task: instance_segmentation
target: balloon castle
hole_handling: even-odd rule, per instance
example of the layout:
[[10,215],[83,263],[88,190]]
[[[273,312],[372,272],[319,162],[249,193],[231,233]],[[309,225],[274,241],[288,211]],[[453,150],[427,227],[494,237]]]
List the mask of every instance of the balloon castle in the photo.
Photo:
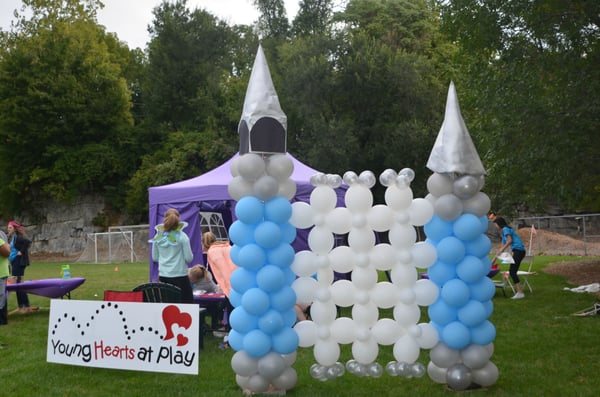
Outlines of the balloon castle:
[[[371,171],[347,172],[342,176],[318,174],[313,176],[310,203],[290,202],[297,189],[292,179],[293,163],[286,153],[287,118],[280,107],[263,51],[259,46],[250,79],[238,131],[240,136],[240,155],[231,167],[233,177],[227,189],[236,202],[235,212],[237,219],[230,227],[231,259],[240,267],[232,274],[230,299],[234,308],[230,317],[229,343],[236,352],[231,361],[238,385],[247,393],[283,394],[295,386],[298,375],[293,367],[298,347],[312,348],[316,363],[309,368],[312,378],[325,381],[343,376],[346,372],[359,377],[401,376],[407,378],[428,376],[433,380],[455,390],[489,386],[497,382],[498,370],[491,360],[495,329],[488,319],[493,310],[494,283],[486,276],[492,267],[488,255],[492,244],[485,235],[490,200],[481,190],[485,172],[461,116],[454,85],[450,84],[444,121],[427,164],[432,173],[427,184],[429,192],[426,198],[414,198],[410,185],[415,175],[411,169],[386,170],[377,178],[385,188],[385,204],[374,204],[371,189],[378,180]],[[308,250],[295,252],[292,246],[297,229],[309,229]],[[297,322],[294,306],[297,302],[310,304],[310,320]],[[383,365],[377,362],[380,346],[392,346],[395,361]],[[345,207],[338,207],[335,189],[341,187],[342,181],[346,184]],[[351,345],[352,360],[340,363],[341,345]],[[430,349],[430,362],[426,365],[417,361],[422,349]],[[416,226],[424,226],[426,241],[417,241]],[[378,242],[378,232],[387,232],[389,243]],[[336,235],[347,236],[347,244],[336,246]],[[380,317],[380,309],[391,309],[392,318]],[[352,317],[339,316],[340,308],[349,308]],[[429,322],[420,318],[422,307],[427,307]],[[336,279],[335,273],[351,274],[350,279]],[[383,272],[389,275],[387,282],[378,280]],[[419,269],[427,269],[427,278],[419,274]]]

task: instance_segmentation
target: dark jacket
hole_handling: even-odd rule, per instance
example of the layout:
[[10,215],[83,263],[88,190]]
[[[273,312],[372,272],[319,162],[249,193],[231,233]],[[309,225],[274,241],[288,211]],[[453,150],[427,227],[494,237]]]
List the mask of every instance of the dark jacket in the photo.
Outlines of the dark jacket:
[[14,240],[14,246],[16,250],[21,252],[21,255],[16,257],[12,262],[13,265],[27,266],[30,264],[29,253],[29,247],[31,243],[31,240],[23,236],[15,235]]

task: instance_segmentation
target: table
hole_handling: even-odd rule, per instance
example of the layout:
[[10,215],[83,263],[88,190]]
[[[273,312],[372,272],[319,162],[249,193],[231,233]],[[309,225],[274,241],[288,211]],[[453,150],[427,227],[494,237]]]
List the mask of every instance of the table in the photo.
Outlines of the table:
[[194,293],[194,302],[199,304],[199,306],[207,309],[211,316],[211,328],[204,331],[213,331],[219,328],[218,320],[219,320],[218,312],[222,310],[223,316],[223,325],[228,324],[228,300],[225,294],[209,293],[202,294]]
[[23,291],[27,293],[50,298],[61,298],[65,296],[70,299],[70,292],[78,287],[85,282],[85,278],[75,277],[77,278],[54,278],[50,279],[28,280],[18,284],[10,283],[12,284],[7,284],[7,291]]

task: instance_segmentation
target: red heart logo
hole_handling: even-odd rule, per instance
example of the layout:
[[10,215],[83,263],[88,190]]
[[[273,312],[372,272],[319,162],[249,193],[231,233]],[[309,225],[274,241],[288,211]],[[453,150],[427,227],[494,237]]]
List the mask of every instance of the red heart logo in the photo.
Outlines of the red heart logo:
[[185,336],[181,334],[178,334],[177,337],[177,346],[183,346],[187,344],[188,340],[189,339]]
[[[186,329],[190,327],[192,322],[192,318],[190,314],[180,312],[179,308],[175,305],[171,305],[163,308],[162,316],[163,322],[167,331],[164,340],[168,340],[173,338],[174,336],[172,329],[173,325],[175,324]],[[178,337],[178,346],[181,346],[180,342]],[[187,337],[185,342],[187,344]]]

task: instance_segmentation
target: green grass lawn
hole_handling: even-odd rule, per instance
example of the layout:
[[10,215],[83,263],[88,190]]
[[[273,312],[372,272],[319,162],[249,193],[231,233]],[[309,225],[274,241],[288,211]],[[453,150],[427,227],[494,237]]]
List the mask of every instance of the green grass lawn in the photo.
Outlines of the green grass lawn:
[[[385,396],[394,395],[417,396],[444,396],[464,393],[497,396],[596,396],[600,387],[600,345],[599,341],[600,317],[575,317],[570,314],[592,305],[598,300],[595,295],[562,290],[569,286],[562,277],[545,274],[539,270],[551,262],[591,258],[537,257],[534,267],[538,274],[530,279],[534,292],[522,300],[512,301],[497,291],[491,320],[497,328],[494,353],[491,359],[499,367],[500,377],[496,384],[483,390],[460,392],[448,390],[445,385],[436,384],[426,376],[416,379],[406,379],[385,374],[379,378],[358,378],[348,373],[334,381],[323,382],[310,378],[309,369],[315,362],[310,348],[299,348],[295,368],[298,373],[298,383],[287,395],[294,396]],[[204,348],[199,355],[199,376],[104,369],[46,363],[49,299],[29,294],[32,305],[40,306],[40,310],[26,315],[16,314],[9,316],[9,325],[0,327],[0,342],[7,343],[8,347],[0,351],[0,374],[2,395],[11,397],[30,396],[237,396],[244,395],[235,382],[235,374],[230,366],[233,350],[218,350],[220,339],[206,334]],[[130,290],[149,279],[147,263],[95,264],[70,263],[72,277],[86,277],[85,284],[72,292],[72,299],[101,300],[105,289]],[[61,263],[34,263],[27,270],[26,279],[60,277]],[[394,359],[390,347],[382,345],[378,360],[383,366]],[[344,345],[342,351],[341,362],[351,359],[350,346]],[[17,306],[14,292],[9,299],[9,311]],[[420,360],[426,366],[429,360],[428,351],[423,351]],[[425,309],[422,321],[427,321]]]

